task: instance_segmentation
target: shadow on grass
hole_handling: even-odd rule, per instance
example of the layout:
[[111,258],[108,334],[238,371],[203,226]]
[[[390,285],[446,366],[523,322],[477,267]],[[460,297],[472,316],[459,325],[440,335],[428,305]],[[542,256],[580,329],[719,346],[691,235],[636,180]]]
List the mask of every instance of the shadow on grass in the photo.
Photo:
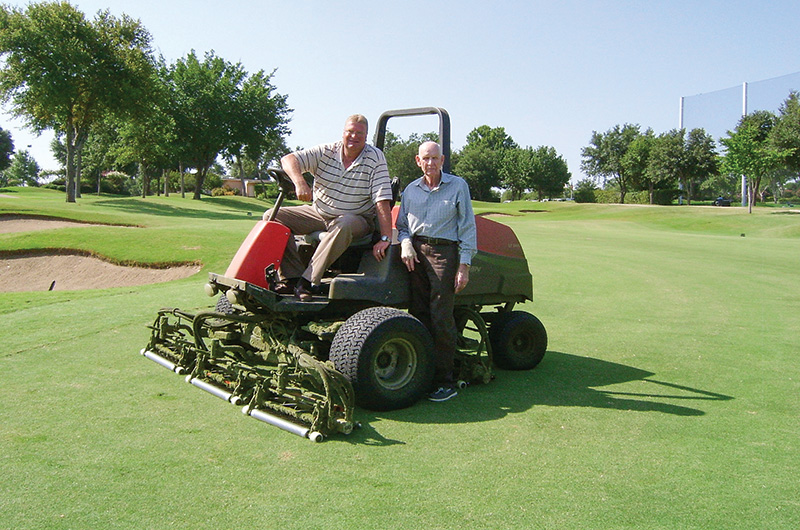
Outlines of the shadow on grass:
[[[404,442],[384,438],[370,425],[384,418],[404,422],[430,424],[471,423],[495,420],[512,413],[523,412],[537,405],[598,408],[645,412],[657,412],[681,416],[703,416],[704,410],[671,402],[677,400],[697,406],[701,402],[732,400],[730,396],[654,379],[655,373],[629,366],[602,360],[559,352],[549,351],[540,365],[533,371],[497,371],[495,380],[487,385],[474,385],[460,392],[456,400],[446,404],[423,401],[408,409],[379,413],[359,409],[357,414],[364,427],[353,433],[348,441],[371,445],[390,445]],[[637,392],[603,390],[602,387],[630,382],[637,386],[646,384],[646,392]]]
[[130,213],[172,217],[198,218],[220,220],[239,220],[251,213],[253,219],[259,219],[268,206],[267,205],[262,209],[256,210],[253,206],[233,200],[222,198],[206,199],[216,204],[235,211],[228,212],[217,212],[204,209],[186,208],[169,204],[149,202],[146,200],[130,198],[131,199],[118,199],[97,201],[96,204]]

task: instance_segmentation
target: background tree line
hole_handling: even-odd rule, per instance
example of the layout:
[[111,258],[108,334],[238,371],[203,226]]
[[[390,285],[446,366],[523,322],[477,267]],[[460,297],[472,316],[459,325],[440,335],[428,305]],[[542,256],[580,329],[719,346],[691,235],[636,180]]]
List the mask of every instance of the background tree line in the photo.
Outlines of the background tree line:
[[[264,167],[287,152],[285,141],[290,110],[286,104],[286,96],[277,93],[269,74],[262,71],[249,75],[241,64],[233,64],[209,52],[200,58],[194,51],[172,64],[153,54],[150,35],[140,22],[125,15],[118,18],[103,10],[91,20],[67,2],[41,2],[21,9],[4,6],[0,9],[0,53],[4,60],[0,73],[0,93],[4,102],[35,131],[53,130],[57,133],[51,149],[64,166],[64,185],[68,203],[80,197],[82,188],[143,195],[189,189],[197,200],[210,184],[219,186],[219,158],[225,161],[230,174],[242,179],[259,175]],[[465,147],[453,156],[451,167],[469,182],[475,200],[498,200],[497,188],[506,187],[514,199],[531,189],[543,198],[561,194],[570,177],[565,161],[551,147],[521,148],[502,129],[484,125],[469,133]],[[406,141],[390,133],[384,145],[391,172],[406,184],[421,174],[414,161],[419,142],[437,137],[431,134],[413,135]],[[9,158],[14,148],[9,134],[0,135],[0,151],[10,155],[0,161],[3,178],[0,184],[37,184],[39,168],[24,150]]]
[[[467,136],[465,145],[461,150],[452,153],[451,167],[453,172],[468,181],[472,198],[481,201],[496,201],[500,199],[500,189],[505,189],[509,198],[513,200],[522,199],[526,193],[533,192],[539,199],[561,197],[571,177],[564,159],[551,147],[541,146],[537,148],[528,147],[522,148],[505,132],[504,128],[483,125],[472,130]],[[438,133],[412,134],[406,141],[390,132],[385,141],[384,150],[391,175],[400,178],[402,188],[422,175],[414,160],[420,144],[425,141],[438,139]]]
[[[285,141],[291,110],[272,82],[272,72],[248,73],[242,64],[228,62],[211,51],[199,56],[194,51],[171,64],[153,54],[150,35],[138,20],[101,11],[92,20],[65,1],[33,3],[24,9],[0,6],[0,98],[35,131],[55,130],[53,152],[64,168],[63,183],[68,203],[81,196],[82,181],[91,190],[143,195],[172,191],[191,192],[195,200],[219,185],[222,173],[241,179],[258,177],[264,168],[288,151]],[[629,192],[646,193],[650,203],[670,203],[679,195],[689,201],[712,195],[734,196],[742,174],[748,177],[749,204],[764,199],[767,188],[776,197],[784,194],[800,169],[800,101],[793,91],[776,114],[762,110],[743,117],[720,143],[725,155],[719,155],[715,141],[703,129],[673,130],[660,134],[633,124],[617,125],[603,133],[593,132],[588,146],[583,148],[581,168],[590,177],[576,184],[575,200],[596,201],[601,187],[624,203]],[[451,170],[468,181],[474,200],[498,201],[502,189],[506,199],[562,197],[570,192],[570,173],[565,161],[551,146],[521,147],[500,127],[480,126],[468,133],[463,149],[452,153]],[[0,129],[0,184],[36,185],[41,177],[39,166],[26,150],[15,151],[9,132]],[[406,140],[389,133],[384,148],[392,175],[400,178],[403,186],[420,175],[413,158],[421,141],[437,138],[435,133],[413,134]]]
[[642,132],[640,125],[618,125],[603,133],[593,132],[589,145],[582,150],[582,169],[591,178],[578,182],[575,199],[592,203],[599,185],[614,189],[623,204],[629,191],[648,191],[650,203],[670,204],[679,195],[689,203],[700,195],[714,195],[735,196],[742,176],[748,177],[748,205],[764,199],[768,188],[775,199],[786,195],[789,183],[796,180],[800,169],[800,104],[797,92],[791,92],[776,114],[768,111],[756,111],[741,118],[736,127],[720,140],[725,154],[719,155],[714,139],[702,129],[674,129],[656,136],[650,128]]
[[152,176],[174,171],[181,175],[181,191],[186,170],[191,170],[195,200],[200,198],[209,170],[221,156],[237,169],[240,177],[286,152],[285,140],[289,112],[284,95],[276,93],[271,74],[261,71],[250,75],[240,63],[231,63],[210,52],[199,58],[194,51],[171,65],[153,55],[150,33],[139,22],[125,15],[117,18],[102,10],[91,20],[67,2],[41,2],[22,9],[0,6],[0,93],[4,102],[35,131],[56,131],[55,155],[64,161],[66,200],[73,203],[81,192],[81,181],[86,173],[99,180],[111,170],[137,174],[142,195],[148,195]]

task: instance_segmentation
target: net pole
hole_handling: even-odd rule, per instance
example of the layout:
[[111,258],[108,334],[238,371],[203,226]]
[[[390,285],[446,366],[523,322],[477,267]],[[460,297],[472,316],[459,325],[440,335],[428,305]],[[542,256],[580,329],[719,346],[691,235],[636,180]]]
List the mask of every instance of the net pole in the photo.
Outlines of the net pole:
[[[747,206],[749,200],[749,196],[747,192],[747,179],[746,175],[742,175],[741,186],[741,203],[742,207]],[[747,114],[747,106],[748,86],[747,82],[744,82],[742,88],[742,117],[745,117]]]

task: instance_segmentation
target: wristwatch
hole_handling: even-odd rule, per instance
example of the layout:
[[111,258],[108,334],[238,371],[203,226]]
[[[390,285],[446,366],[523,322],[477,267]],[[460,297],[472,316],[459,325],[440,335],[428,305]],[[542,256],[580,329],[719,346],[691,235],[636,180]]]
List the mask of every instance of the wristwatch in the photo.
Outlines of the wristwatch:
[[380,239],[380,241],[385,242],[389,241],[389,237],[385,235],[382,235]]

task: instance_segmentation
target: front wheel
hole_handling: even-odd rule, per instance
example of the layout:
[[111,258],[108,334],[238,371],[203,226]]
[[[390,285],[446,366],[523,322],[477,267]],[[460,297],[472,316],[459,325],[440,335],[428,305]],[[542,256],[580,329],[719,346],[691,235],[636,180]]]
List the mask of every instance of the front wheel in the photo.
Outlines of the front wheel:
[[492,324],[489,335],[492,347],[493,360],[499,368],[514,370],[525,370],[534,368],[541,361],[547,350],[547,335],[545,327],[538,318],[531,314],[523,311],[510,311],[499,315]]
[[390,307],[373,307],[361,311],[350,317],[337,332],[331,344],[329,357],[336,369],[344,375],[353,385],[358,405],[369,410],[392,410],[410,406],[430,390],[434,374],[433,341],[428,331],[420,321],[405,312]]

